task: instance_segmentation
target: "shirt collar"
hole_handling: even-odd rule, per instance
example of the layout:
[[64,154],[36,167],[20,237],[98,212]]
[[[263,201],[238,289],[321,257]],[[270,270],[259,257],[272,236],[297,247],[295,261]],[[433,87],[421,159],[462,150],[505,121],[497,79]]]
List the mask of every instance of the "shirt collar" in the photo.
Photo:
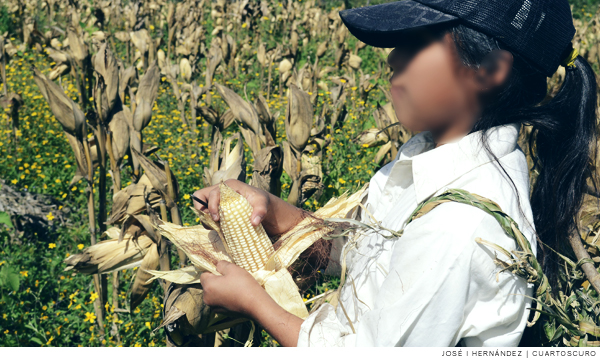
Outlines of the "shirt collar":
[[[400,147],[394,167],[411,162],[412,166],[412,173],[417,203],[420,203],[438,191],[464,174],[478,167],[494,160],[487,152],[480,141],[481,130],[464,136],[458,139],[435,148],[431,132],[424,131],[417,134]],[[490,149],[499,159],[515,150],[520,128],[520,123],[512,123],[493,127],[488,130],[488,141]]]

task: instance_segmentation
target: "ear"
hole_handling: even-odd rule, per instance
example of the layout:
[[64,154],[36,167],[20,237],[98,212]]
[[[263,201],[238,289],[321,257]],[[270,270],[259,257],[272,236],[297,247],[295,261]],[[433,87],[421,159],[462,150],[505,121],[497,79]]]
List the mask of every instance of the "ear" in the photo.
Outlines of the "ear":
[[512,68],[513,60],[513,55],[508,51],[500,49],[495,49],[486,55],[482,61],[480,66],[475,75],[481,92],[486,93],[490,92],[497,88],[502,86],[509,77]]

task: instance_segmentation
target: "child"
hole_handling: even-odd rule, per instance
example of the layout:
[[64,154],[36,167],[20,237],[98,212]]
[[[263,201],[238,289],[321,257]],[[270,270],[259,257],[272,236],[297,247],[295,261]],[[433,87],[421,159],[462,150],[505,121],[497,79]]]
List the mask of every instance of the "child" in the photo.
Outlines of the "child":
[[[284,346],[517,346],[525,329],[533,290],[523,279],[509,272],[498,273],[494,252],[474,240],[478,237],[514,251],[516,242],[504,233],[495,217],[473,206],[455,202],[444,203],[405,226],[406,219],[420,203],[451,188],[460,188],[495,201],[518,225],[531,244],[552,283],[556,283],[557,255],[541,248],[538,240],[559,251],[576,225],[574,220],[582,201],[587,176],[591,145],[595,145],[596,97],[595,75],[587,62],[573,50],[570,42],[575,32],[567,0],[506,0],[500,1],[408,0],[341,11],[340,16],[353,35],[369,45],[394,49],[387,58],[393,72],[390,82],[394,108],[400,123],[417,134],[400,148],[396,158],[372,176],[365,207],[383,227],[405,231],[401,237],[390,240],[376,234],[363,237],[346,257],[347,273],[336,308],[325,302],[303,321],[277,305],[246,270],[222,260],[216,267],[222,276],[205,273],[201,276],[205,304],[250,316]],[[261,222],[269,234],[279,234],[293,227],[301,217],[301,211],[272,195],[239,182],[227,182],[253,204],[253,226]],[[538,176],[530,200],[529,172],[525,155],[517,143],[521,123],[533,125]],[[552,100],[540,106],[546,95],[546,81],[561,64],[567,68],[564,84]],[[196,203],[198,209],[209,212],[218,220],[218,186],[196,191],[195,196],[208,201],[208,209]],[[333,246],[331,257],[340,260],[340,246]]]

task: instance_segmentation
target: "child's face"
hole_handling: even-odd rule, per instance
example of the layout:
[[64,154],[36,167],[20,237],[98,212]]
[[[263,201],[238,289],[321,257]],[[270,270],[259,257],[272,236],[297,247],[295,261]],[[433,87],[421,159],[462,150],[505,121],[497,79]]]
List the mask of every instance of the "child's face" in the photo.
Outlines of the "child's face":
[[390,79],[392,100],[399,122],[412,131],[420,131],[431,130],[434,134],[444,132],[451,128],[470,129],[474,122],[474,114],[479,111],[476,90],[468,69],[460,63],[451,35],[447,33],[442,37],[435,38],[426,28],[408,36],[388,55],[388,63],[394,72]]

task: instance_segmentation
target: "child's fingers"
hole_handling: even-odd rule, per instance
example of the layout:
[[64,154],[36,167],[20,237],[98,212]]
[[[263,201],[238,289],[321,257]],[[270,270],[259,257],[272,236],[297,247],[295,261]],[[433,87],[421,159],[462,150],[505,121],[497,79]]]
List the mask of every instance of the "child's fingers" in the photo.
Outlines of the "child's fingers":
[[220,192],[217,186],[209,193],[208,202],[208,209],[214,221],[219,221],[219,211],[218,207],[220,200]]

